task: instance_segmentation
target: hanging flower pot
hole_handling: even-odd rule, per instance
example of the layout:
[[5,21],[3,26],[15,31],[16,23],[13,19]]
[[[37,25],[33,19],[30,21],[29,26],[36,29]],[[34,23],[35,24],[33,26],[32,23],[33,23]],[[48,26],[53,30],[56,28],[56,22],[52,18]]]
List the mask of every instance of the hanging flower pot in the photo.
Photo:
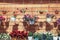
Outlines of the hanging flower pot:
[[58,36],[53,36],[53,40],[58,40]]
[[13,15],[11,18],[11,21],[15,21],[16,19]]
[[46,18],[46,20],[48,23],[51,22],[52,19],[50,18]]
[[51,14],[48,13],[46,16],[47,18],[51,18]]
[[43,11],[39,11],[40,14],[43,14]]
[[1,16],[0,15],[0,20],[5,20],[5,17]]
[[34,33],[30,32],[28,34],[28,40],[32,40],[33,36],[33,34]]
[[31,25],[33,25],[35,22],[34,18],[30,18],[29,23]]
[[34,33],[33,35],[33,39],[35,40],[39,40],[39,36],[38,38],[39,33]]
[[22,13],[25,13],[26,11],[27,10],[23,9],[19,11]]
[[34,15],[30,16],[29,23],[30,25],[34,25],[36,21],[37,18],[38,20],[38,17],[36,16],[32,16]]
[[17,17],[17,14],[14,14],[14,17]]
[[35,22],[37,18],[37,17],[29,15],[29,14],[25,15],[24,14],[23,20],[30,24],[31,25],[35,24]]
[[55,10],[55,14],[59,14],[59,11],[57,10]]
[[28,40],[32,40],[32,36],[30,36],[29,35]]
[[13,12],[13,16],[16,17],[17,15],[17,13]]
[[46,16],[46,20],[47,22],[51,22],[53,17],[55,16],[52,14],[47,14]]
[[25,16],[24,14],[23,20],[28,21],[29,21],[30,17],[29,13],[28,15],[27,13]]
[[6,11],[2,11],[3,14],[6,14],[8,12]]

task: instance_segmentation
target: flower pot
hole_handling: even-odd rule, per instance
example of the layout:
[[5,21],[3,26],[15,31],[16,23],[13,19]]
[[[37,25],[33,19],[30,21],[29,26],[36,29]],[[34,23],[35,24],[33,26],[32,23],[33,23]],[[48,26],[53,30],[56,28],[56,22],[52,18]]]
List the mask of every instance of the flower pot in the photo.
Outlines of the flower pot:
[[57,38],[60,40],[60,36]]
[[32,36],[28,36],[28,40],[32,40]]
[[40,40],[37,38],[33,39],[36,40]]
[[58,36],[54,36],[53,39],[54,40],[58,40]]
[[46,20],[49,24],[50,23],[52,19],[50,18],[46,18]]

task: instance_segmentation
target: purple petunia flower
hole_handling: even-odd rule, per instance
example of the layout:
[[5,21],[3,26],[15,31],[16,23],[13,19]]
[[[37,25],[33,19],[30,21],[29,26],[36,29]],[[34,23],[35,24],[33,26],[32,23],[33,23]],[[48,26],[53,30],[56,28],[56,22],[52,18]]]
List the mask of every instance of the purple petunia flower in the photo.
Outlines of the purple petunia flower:
[[60,17],[57,21],[58,24],[60,24]]

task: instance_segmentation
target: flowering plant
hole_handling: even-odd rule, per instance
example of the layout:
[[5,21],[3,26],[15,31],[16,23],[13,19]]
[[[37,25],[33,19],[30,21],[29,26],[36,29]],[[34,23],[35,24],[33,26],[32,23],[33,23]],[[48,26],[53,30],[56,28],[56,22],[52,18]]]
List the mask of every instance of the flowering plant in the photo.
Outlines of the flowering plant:
[[60,17],[57,21],[57,24],[60,24]]
[[51,22],[51,21],[54,17],[56,15],[51,14],[47,14],[46,17],[47,17],[46,20],[47,22]]
[[0,16],[0,20],[4,20],[6,19],[2,16]]
[[52,14],[47,14],[46,17],[49,18],[53,18],[55,16]]
[[29,36],[33,36],[33,32],[29,32],[28,35]]
[[27,13],[25,16],[24,14],[23,20],[25,21],[29,21],[30,17],[29,13],[28,15]]
[[38,38],[39,33],[34,33],[33,36],[34,40],[36,38]]
[[26,14],[28,15],[24,15],[23,20],[26,21],[31,25],[33,25],[38,17],[32,15]]
[[11,37],[23,38],[22,39],[25,37],[25,39],[28,35],[28,32],[26,31],[20,31],[14,30],[16,31],[12,31],[10,34]]
[[35,33],[33,34],[33,38],[36,40],[53,40],[53,36],[51,32],[46,32],[42,33]]
[[11,38],[8,34],[4,33],[0,33],[0,40],[11,40]]
[[22,13],[25,13],[26,11],[27,10],[23,9],[19,11]]

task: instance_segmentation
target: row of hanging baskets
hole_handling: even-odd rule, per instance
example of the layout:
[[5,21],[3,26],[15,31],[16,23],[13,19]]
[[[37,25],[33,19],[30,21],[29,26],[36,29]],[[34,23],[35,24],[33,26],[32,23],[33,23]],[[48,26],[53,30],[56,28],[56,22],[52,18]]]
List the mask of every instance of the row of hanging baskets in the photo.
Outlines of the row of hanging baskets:
[[[39,12],[40,14],[44,14],[44,12],[48,12],[48,10],[40,10],[34,11],[36,10],[32,11],[28,11],[27,12],[28,8],[24,8],[20,9],[18,8],[14,11],[13,12],[14,15],[20,13],[31,12]],[[3,14],[5,14],[9,12],[10,11],[4,10],[0,10],[2,13]],[[55,9],[57,10],[54,10],[55,14],[59,14],[59,10]]]
[[[23,20],[28,22],[28,23],[32,25],[33,24],[35,24],[35,22],[38,18],[39,20],[39,17],[32,15],[26,14],[25,16],[24,14]],[[56,18],[55,15],[51,14],[48,13],[46,16],[46,20],[47,22],[51,22],[54,17]],[[16,16],[18,15],[13,15],[10,19],[11,21],[15,21],[16,20]],[[0,16],[0,20],[5,20],[5,17],[4,16]],[[60,17],[58,20],[57,18],[57,22],[59,22]]]
[[[34,22],[38,21],[36,20],[39,19],[39,17],[32,15],[26,14],[25,16],[24,14],[23,20],[27,22],[32,25],[36,23]],[[55,16],[56,15],[50,14],[48,13],[46,16],[46,20],[47,22],[51,22],[52,20]],[[18,15],[13,15],[10,19],[11,21],[15,21],[16,20],[16,16]],[[0,20],[5,20],[5,17],[4,16],[0,16]],[[58,20],[57,18],[57,22],[59,22],[60,17]]]

